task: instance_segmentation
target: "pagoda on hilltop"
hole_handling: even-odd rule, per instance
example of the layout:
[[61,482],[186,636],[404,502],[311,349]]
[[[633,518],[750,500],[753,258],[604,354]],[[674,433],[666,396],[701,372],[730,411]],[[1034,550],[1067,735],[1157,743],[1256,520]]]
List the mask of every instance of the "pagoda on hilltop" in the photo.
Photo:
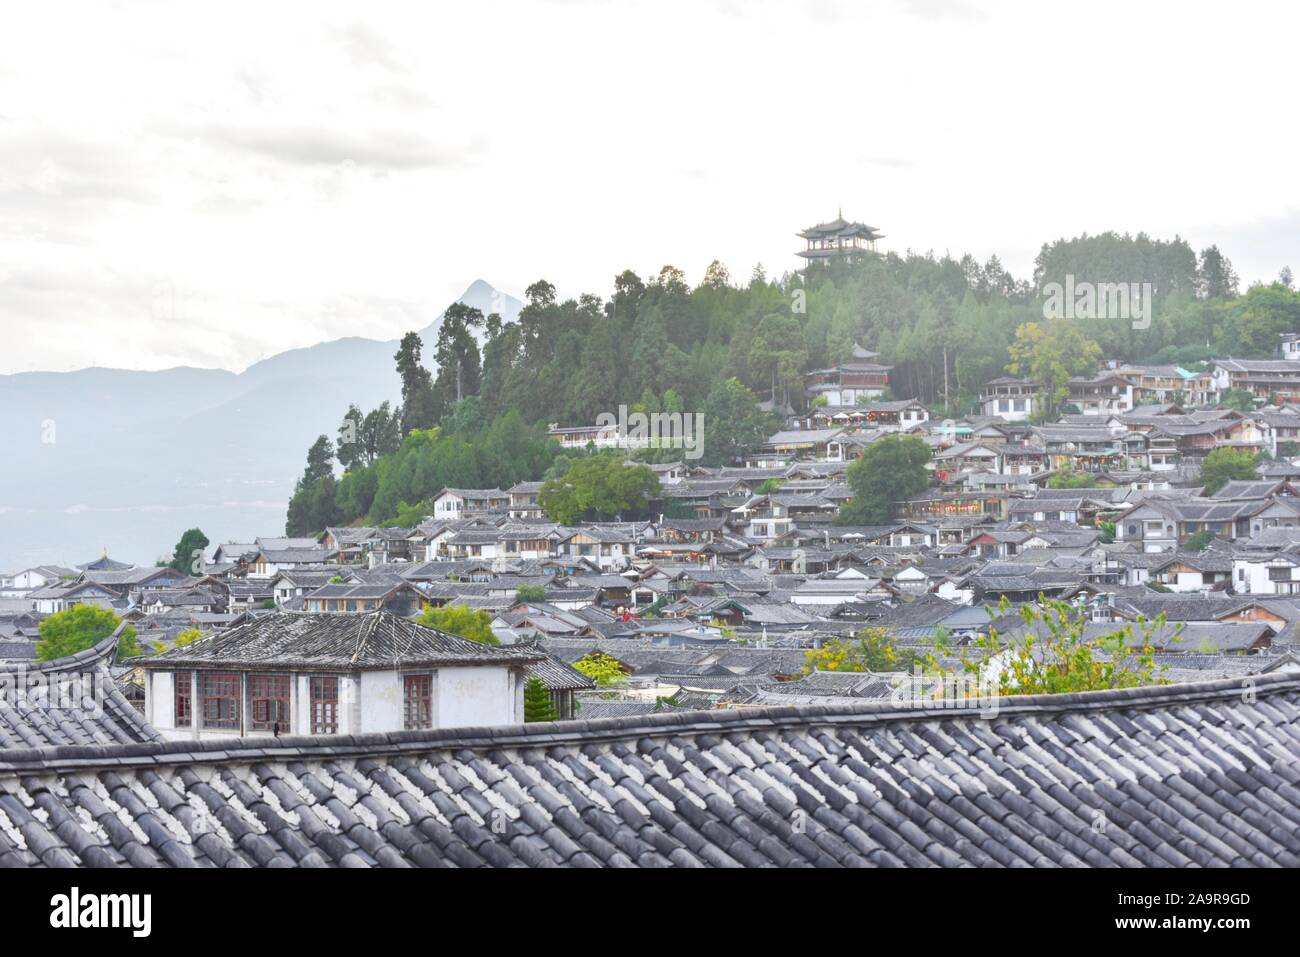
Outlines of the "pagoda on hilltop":
[[841,210],[835,220],[808,228],[796,234],[806,241],[806,248],[796,253],[809,262],[829,260],[834,257],[848,255],[857,252],[876,252],[876,241],[884,236],[877,229],[863,223],[845,221]]

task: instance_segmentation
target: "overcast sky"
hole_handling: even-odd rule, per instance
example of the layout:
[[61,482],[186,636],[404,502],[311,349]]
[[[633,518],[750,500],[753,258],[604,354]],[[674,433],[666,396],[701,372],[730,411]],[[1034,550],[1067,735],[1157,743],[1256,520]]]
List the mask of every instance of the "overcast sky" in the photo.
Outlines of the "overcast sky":
[[7,11],[0,43],[0,372],[106,365],[154,370],[180,364],[240,369],[272,352],[351,334],[387,339],[422,324],[478,277],[514,294],[544,276],[564,295],[608,294],[613,274],[628,267],[647,275],[672,262],[694,282],[715,256],[744,278],[760,260],[772,274],[797,266],[795,230],[842,213],[882,229],[885,249],[997,255],[1023,277],[1044,240],[1112,229],[1219,244],[1246,280],[1273,278],[1286,263],[1300,270],[1295,61],[1300,7],[1267,3],[1004,3],[979,0],[508,2],[454,4],[27,4]]

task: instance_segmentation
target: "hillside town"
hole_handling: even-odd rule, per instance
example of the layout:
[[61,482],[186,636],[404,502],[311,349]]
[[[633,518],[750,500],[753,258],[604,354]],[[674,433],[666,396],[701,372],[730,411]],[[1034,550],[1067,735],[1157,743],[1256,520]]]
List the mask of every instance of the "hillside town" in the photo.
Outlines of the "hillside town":
[[[1069,386],[1070,410],[1043,422],[1036,382],[1000,377],[985,387],[982,415],[937,421],[920,401],[887,399],[889,365],[859,346],[848,361],[806,374],[802,410],[731,467],[657,461],[657,518],[563,525],[547,518],[542,483],[438,490],[425,519],[410,527],[328,527],[316,536],[271,535],[196,549],[191,569],[138,566],[104,555],[76,566],[40,565],[0,577],[0,775],[0,866],[442,866],[465,867],[1264,866],[1300,864],[1294,805],[1266,798],[1278,780],[1271,769],[1247,771],[1232,754],[1272,752],[1277,716],[1291,714],[1300,661],[1300,467],[1296,463],[1300,337],[1287,337],[1278,360],[1213,362],[1210,373],[1121,364]],[[1096,656],[1144,662],[1145,677],[1107,699],[1052,693],[1015,698],[1010,714],[953,679],[992,635],[1015,641],[1045,605],[1077,619]],[[842,522],[852,468],[877,442],[915,436],[929,451],[926,490],[893,504],[894,521],[870,526]],[[108,613],[117,627],[91,647],[58,657],[39,651],[48,624],[84,608]],[[550,439],[573,450],[636,450],[636,438],[608,426],[553,426]],[[1252,453],[1258,476],[1204,485],[1207,458],[1219,448]],[[908,666],[864,666],[825,652],[875,634]],[[1158,777],[1174,767],[1196,811],[1164,825]],[[1255,396],[1249,412],[1218,404],[1230,388]],[[1141,647],[1141,660],[1101,641],[1117,632]],[[454,612],[491,628],[437,627]],[[1112,761],[1132,770],[1115,782]]]
[[[271,947],[338,949],[349,923],[471,928],[525,950],[542,925],[500,917],[507,907],[566,922],[564,939],[605,940],[628,924],[590,906],[690,889],[671,872],[726,870],[727,892],[795,904],[797,913],[743,915],[698,893],[665,924],[679,938],[746,950],[846,924],[823,905],[848,893],[869,906],[867,927],[976,940],[989,927],[1034,942],[1170,929],[1202,934],[1290,926],[1274,872],[1300,866],[1300,206],[1289,199],[1297,6],[1112,3],[1114,9],[986,0],[373,4],[29,4],[0,34],[0,877],[18,940],[76,930],[86,942],[187,947],[206,924]],[[1202,135],[1211,116],[1269,139]],[[1133,135],[1080,144],[1088,124]]]
[[[890,366],[861,346],[845,362],[804,375],[803,409],[731,467],[704,467],[685,460],[651,465],[661,489],[652,520],[559,525],[538,504],[541,481],[502,489],[441,488],[426,519],[413,527],[329,527],[316,537],[269,536],[206,548],[189,574],[167,567],[139,567],[104,556],[73,568],[39,565],[0,577],[0,661],[34,662],[42,619],[81,604],[112,609],[155,654],[113,665],[123,692],[160,728],[176,733],[180,691],[171,678],[172,661],[203,656],[173,645],[194,629],[219,646],[259,645],[262,669],[301,658],[288,644],[268,650],[257,634],[289,628],[303,641],[303,623],[350,615],[402,622],[429,608],[462,607],[487,615],[497,646],[473,649],[469,659],[501,657],[500,678],[466,689],[503,700],[444,702],[434,727],[520,719],[524,680],[541,677],[561,717],[600,717],[889,697],[906,675],[825,671],[809,664],[809,652],[878,628],[899,648],[929,653],[940,637],[950,665],[990,630],[1012,635],[1015,608],[1047,599],[1067,602],[1099,629],[1163,620],[1154,656],[1162,681],[1183,682],[1295,669],[1300,586],[1300,335],[1287,335],[1272,360],[1216,360],[1201,374],[1176,367],[1114,363],[1097,378],[1070,381],[1065,413],[1046,423],[1038,413],[1042,389],[1029,379],[1002,377],[985,385],[981,415],[937,421],[919,401],[887,399]],[[837,520],[851,492],[845,473],[873,444],[891,435],[915,436],[930,449],[928,489],[896,504],[893,522],[865,527]],[[1257,477],[1204,488],[1201,465],[1217,448],[1257,455]],[[550,438],[571,449],[636,448],[619,427],[554,426]],[[624,679],[606,687],[572,666],[595,657],[614,663]],[[213,719],[216,733],[264,731],[274,722],[250,720],[235,703],[232,721]],[[1255,407],[1247,412],[1219,405],[1230,389],[1251,394]],[[414,649],[390,649],[395,682]],[[267,692],[288,710],[289,681]],[[403,728],[396,714],[365,730]],[[287,721],[285,730],[313,731],[305,719]],[[198,736],[207,725],[196,721],[184,733]]]

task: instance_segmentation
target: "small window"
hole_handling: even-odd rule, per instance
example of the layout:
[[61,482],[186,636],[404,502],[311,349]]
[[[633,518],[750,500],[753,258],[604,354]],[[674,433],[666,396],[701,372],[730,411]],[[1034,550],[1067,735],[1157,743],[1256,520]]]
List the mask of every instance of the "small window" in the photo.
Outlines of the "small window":
[[193,718],[192,707],[192,671],[174,672],[174,727],[181,728],[191,727]]
[[404,679],[404,729],[409,730],[432,729],[432,676],[427,674],[421,675],[407,675]]
[[338,678],[334,676],[312,676],[310,694],[311,702],[311,734],[335,734],[338,730]]
[[207,728],[238,731],[241,726],[241,675],[237,673],[208,672],[202,674],[202,713],[203,727]]
[[250,730],[288,732],[290,728],[290,677],[286,674],[255,674],[249,676]]

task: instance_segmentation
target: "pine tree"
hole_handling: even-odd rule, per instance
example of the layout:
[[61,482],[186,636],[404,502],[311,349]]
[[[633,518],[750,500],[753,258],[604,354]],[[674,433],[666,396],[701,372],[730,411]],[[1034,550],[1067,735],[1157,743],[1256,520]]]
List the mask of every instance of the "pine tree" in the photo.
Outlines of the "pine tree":
[[558,719],[550,694],[540,679],[533,677],[528,680],[525,687],[524,709],[526,722],[554,721]]
[[209,540],[199,528],[192,528],[185,531],[175,547],[172,560],[167,565],[173,569],[187,575],[198,575],[202,566],[200,559],[204,550],[209,544]]
[[422,341],[416,332],[408,332],[401,341],[399,350],[394,357],[401,382],[402,406],[400,412],[400,432],[404,435],[415,429],[427,429],[433,426],[441,416],[433,386],[432,374],[423,366],[421,359]]

